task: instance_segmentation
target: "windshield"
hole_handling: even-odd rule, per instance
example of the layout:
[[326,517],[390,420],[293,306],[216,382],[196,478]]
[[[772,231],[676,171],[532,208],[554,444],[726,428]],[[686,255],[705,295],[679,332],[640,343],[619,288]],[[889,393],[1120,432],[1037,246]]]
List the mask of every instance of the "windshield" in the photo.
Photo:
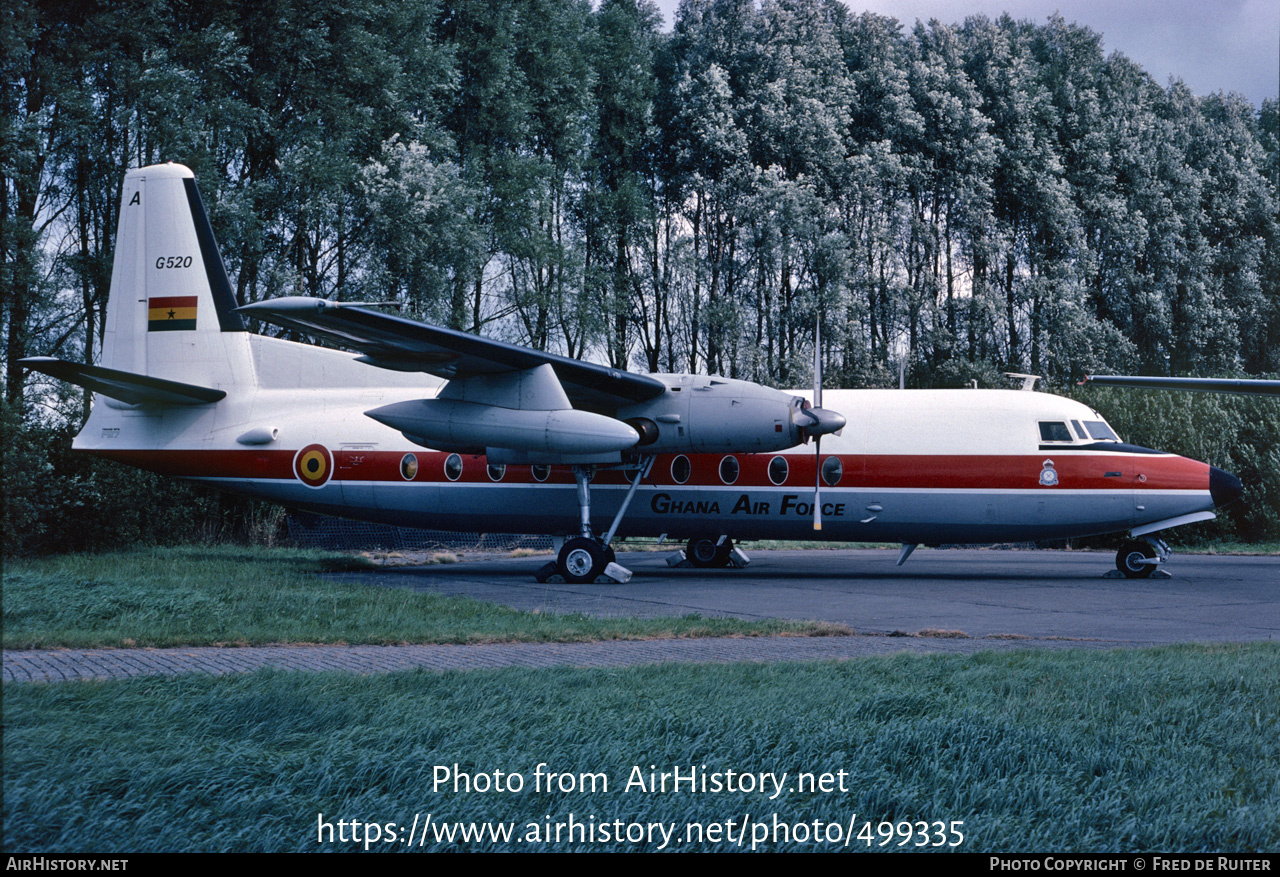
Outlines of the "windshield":
[[1072,438],[1067,426],[1066,422],[1042,421],[1039,424],[1041,442],[1071,442]]
[[1116,433],[1103,421],[1085,421],[1085,426],[1093,440],[1119,442],[1120,440]]

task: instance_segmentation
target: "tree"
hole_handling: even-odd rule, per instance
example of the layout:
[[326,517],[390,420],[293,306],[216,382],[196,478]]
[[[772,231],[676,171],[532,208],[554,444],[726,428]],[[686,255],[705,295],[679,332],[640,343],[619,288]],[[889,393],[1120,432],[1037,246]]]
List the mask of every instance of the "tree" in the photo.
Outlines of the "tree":
[[639,266],[643,261],[643,242],[655,208],[653,168],[655,141],[653,106],[657,89],[654,55],[658,44],[659,13],[652,3],[633,0],[607,0],[596,13],[597,49],[594,56],[596,127],[588,160],[587,193],[583,199],[589,261],[585,281],[591,296],[600,306],[610,364],[624,369],[629,365],[631,334],[639,336],[649,370],[657,371],[662,349],[660,328],[667,305],[664,289],[649,287],[658,294],[647,296]]

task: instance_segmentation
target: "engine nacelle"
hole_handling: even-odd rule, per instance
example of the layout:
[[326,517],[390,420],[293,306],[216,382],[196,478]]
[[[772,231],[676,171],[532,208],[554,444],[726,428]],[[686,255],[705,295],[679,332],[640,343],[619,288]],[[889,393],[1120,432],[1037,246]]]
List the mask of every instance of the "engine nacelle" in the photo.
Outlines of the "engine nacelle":
[[402,432],[413,441],[431,447],[493,447],[558,455],[568,458],[614,453],[633,447],[638,439],[637,432],[621,422],[603,415],[573,409],[555,410],[520,410],[446,399],[424,399],[395,403],[365,412],[367,416]]
[[794,447],[806,440],[804,408],[808,404],[801,398],[751,382],[704,375],[652,375],[667,385],[667,391],[656,399],[620,408],[616,417],[634,428],[641,438],[636,449],[647,453],[769,452]]

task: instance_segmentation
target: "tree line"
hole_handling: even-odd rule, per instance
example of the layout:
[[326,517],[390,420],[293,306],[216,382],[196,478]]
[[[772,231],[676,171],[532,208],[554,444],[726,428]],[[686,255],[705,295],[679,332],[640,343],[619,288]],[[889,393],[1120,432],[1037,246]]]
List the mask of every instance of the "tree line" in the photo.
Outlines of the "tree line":
[[90,403],[72,390],[33,380],[14,363],[37,353],[93,362],[104,327],[119,190],[126,169],[173,159],[195,170],[241,303],[287,294],[402,303],[409,316],[642,371],[705,371],[787,387],[811,382],[814,326],[819,322],[829,385],[892,386],[903,368],[910,386],[1001,385],[1000,371],[1033,371],[1061,389],[1085,372],[1264,374],[1280,371],[1280,154],[1277,100],[1255,107],[1235,94],[1194,95],[1178,80],[1163,86],[1121,53],[1104,54],[1101,34],[1056,16],[1040,23],[1005,18],[907,24],[824,0],[684,0],[669,34],[648,0],[529,0],[500,4],[468,0],[214,0],[198,4],[14,0],[0,14],[3,53],[0,223],[5,399],[17,423],[76,424]]

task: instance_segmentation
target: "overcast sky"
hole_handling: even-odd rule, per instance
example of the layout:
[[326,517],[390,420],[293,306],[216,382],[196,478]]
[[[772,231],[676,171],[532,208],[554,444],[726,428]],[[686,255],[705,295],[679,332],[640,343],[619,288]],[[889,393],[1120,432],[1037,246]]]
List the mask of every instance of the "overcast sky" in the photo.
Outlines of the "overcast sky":
[[[1264,99],[1280,96],[1280,3],[1275,0],[844,0],[854,12],[869,11],[894,17],[908,28],[918,19],[957,23],[969,15],[982,14],[994,18],[1006,11],[1016,18],[1043,23],[1053,12],[1102,34],[1105,52],[1120,51],[1138,63],[1164,86],[1172,76],[1180,78],[1198,95],[1234,90],[1246,96],[1256,107]],[[657,0],[670,29],[679,0]]]

